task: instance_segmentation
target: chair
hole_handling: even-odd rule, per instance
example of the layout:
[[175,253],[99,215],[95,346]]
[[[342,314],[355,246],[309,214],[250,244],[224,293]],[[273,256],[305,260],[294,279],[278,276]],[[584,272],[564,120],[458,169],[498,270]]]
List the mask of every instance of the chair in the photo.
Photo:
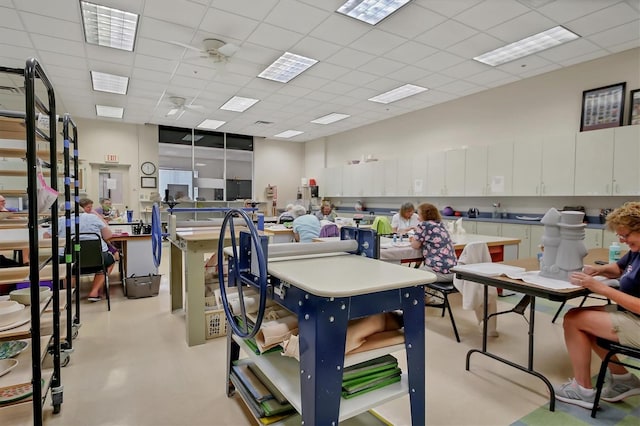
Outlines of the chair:
[[623,362],[616,359],[612,359],[614,356],[619,354],[638,359],[640,359],[640,349],[638,348],[622,345],[622,344],[598,337],[596,340],[597,344],[608,351],[602,361],[596,384],[596,391],[594,403],[591,413],[591,417],[595,419],[607,369],[609,363],[615,363],[633,369],[640,370],[639,366]]
[[334,237],[338,237],[340,236],[340,232],[338,226],[334,223],[329,223],[322,226],[320,231],[319,238]]
[[448,312],[457,342],[461,342],[459,335],[449,301],[448,296],[453,293],[457,293],[458,291],[452,282],[435,282],[426,284],[427,288],[438,293],[432,296],[442,299],[442,303],[426,303],[425,306],[442,308],[441,316],[444,317],[445,311],[446,309]]
[[102,251],[102,237],[96,233],[80,233],[79,239],[74,237],[73,244],[79,244],[80,250],[76,266],[79,267],[80,275],[91,275],[102,272],[105,277],[105,292],[107,301],[108,311],[110,311],[109,273],[104,263]]
[[377,234],[383,235],[392,234],[392,228],[388,218],[385,216],[376,216],[372,224],[372,229],[376,230]]

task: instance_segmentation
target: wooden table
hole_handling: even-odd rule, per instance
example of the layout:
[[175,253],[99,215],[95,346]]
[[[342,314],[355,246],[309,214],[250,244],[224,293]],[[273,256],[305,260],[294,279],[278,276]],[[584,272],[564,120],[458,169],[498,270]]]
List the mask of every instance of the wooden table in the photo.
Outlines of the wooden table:
[[[205,287],[204,283],[205,267],[205,254],[217,252],[220,233],[220,227],[208,227],[206,228],[178,228],[175,237],[170,237],[171,244],[170,259],[170,280],[171,312],[185,311],[186,319],[185,323],[187,345],[192,346],[205,343]],[[228,234],[225,238],[225,243],[230,242]],[[244,228],[236,226],[236,231]]]
[[[464,271],[453,269],[458,278],[484,284],[484,313],[482,349],[472,349],[467,353],[466,362],[466,370],[470,369],[470,358],[473,353],[479,353],[539,378],[544,382],[549,390],[550,398],[550,412],[555,410],[555,392],[549,380],[541,373],[534,369],[534,338],[535,316],[535,297],[541,297],[549,300],[561,302],[589,294],[589,290],[581,287],[566,289],[551,289],[502,276],[486,276]],[[525,295],[522,301],[512,310],[501,312],[493,315],[515,312],[524,315],[524,310],[529,304],[528,353],[528,362],[526,366],[521,365],[496,354],[489,352],[487,346],[487,322],[488,290],[489,286],[511,290]],[[504,262],[505,264],[524,268],[528,271],[539,269],[538,258],[529,258]],[[584,260],[584,264],[592,264],[597,260],[605,260],[609,257],[607,249],[599,248],[590,250]]]

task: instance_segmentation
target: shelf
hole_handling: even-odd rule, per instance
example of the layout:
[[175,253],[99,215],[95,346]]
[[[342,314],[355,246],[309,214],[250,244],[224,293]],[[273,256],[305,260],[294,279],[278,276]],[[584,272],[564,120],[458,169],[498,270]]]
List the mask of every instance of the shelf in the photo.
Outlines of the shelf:
[[[272,382],[288,400],[299,414],[302,410],[301,404],[300,373],[299,363],[295,359],[283,356],[279,353],[257,355],[246,345],[242,339],[234,335],[233,339],[237,342],[250,360],[255,363],[258,367]],[[408,380],[407,373],[402,373],[402,381],[351,399],[341,399],[339,421],[341,422],[382,404],[408,394]],[[404,345],[397,345],[379,350],[365,352],[352,356],[348,365],[347,361],[350,357],[345,357],[345,366],[350,365],[385,354],[404,348]]]
[[[17,327],[2,331],[0,331],[0,341],[26,339],[31,337],[31,321],[29,320],[24,324]],[[49,304],[53,297],[49,297],[40,304],[41,325],[42,327],[42,314],[46,311]],[[61,300],[66,300],[66,294],[65,290],[60,290],[60,296]],[[30,317],[30,306],[25,306],[25,315]]]
[[[18,340],[29,340],[28,345],[19,355],[12,358],[18,360],[19,364],[12,370],[8,373],[0,378],[0,388],[18,384],[27,383],[31,381],[32,376],[31,359],[31,343],[30,339],[15,339]],[[40,343],[42,351],[41,361],[43,360],[48,346],[51,339],[50,335],[42,336],[40,339]]]
[[17,189],[19,190],[13,189],[4,189],[1,191],[4,196],[17,196],[26,195],[26,188],[24,189]]
[[[18,148],[0,148],[0,157],[7,158],[26,158],[26,149]],[[42,159],[49,159],[50,155],[50,152],[45,150],[38,150],[36,155]],[[58,152],[57,155],[58,158],[62,158],[63,154],[62,152]]]
[[[0,176],[17,177],[26,177],[27,175],[27,171],[25,170],[0,170]],[[49,175],[50,177],[50,172],[48,171],[43,171],[43,175],[48,177]]]

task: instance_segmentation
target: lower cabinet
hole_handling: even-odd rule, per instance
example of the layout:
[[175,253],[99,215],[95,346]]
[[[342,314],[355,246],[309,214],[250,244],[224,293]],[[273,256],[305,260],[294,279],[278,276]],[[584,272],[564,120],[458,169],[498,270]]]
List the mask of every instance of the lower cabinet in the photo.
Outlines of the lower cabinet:
[[515,224],[503,223],[501,229],[501,237],[508,237],[520,239],[518,255],[519,258],[528,258],[532,256],[531,251],[530,244],[531,225],[523,225]]

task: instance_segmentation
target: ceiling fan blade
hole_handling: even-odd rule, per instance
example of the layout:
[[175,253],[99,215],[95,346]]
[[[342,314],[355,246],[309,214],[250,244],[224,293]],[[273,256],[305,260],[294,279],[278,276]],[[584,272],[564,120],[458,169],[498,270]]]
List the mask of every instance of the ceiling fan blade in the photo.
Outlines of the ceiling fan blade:
[[181,42],[175,41],[168,41],[168,43],[170,43],[179,46],[205,54],[207,54],[207,52],[202,49],[198,47],[187,44]]
[[222,46],[218,49],[218,52],[222,55],[229,57],[233,56],[239,49],[239,47],[238,46],[231,43],[227,43]]

